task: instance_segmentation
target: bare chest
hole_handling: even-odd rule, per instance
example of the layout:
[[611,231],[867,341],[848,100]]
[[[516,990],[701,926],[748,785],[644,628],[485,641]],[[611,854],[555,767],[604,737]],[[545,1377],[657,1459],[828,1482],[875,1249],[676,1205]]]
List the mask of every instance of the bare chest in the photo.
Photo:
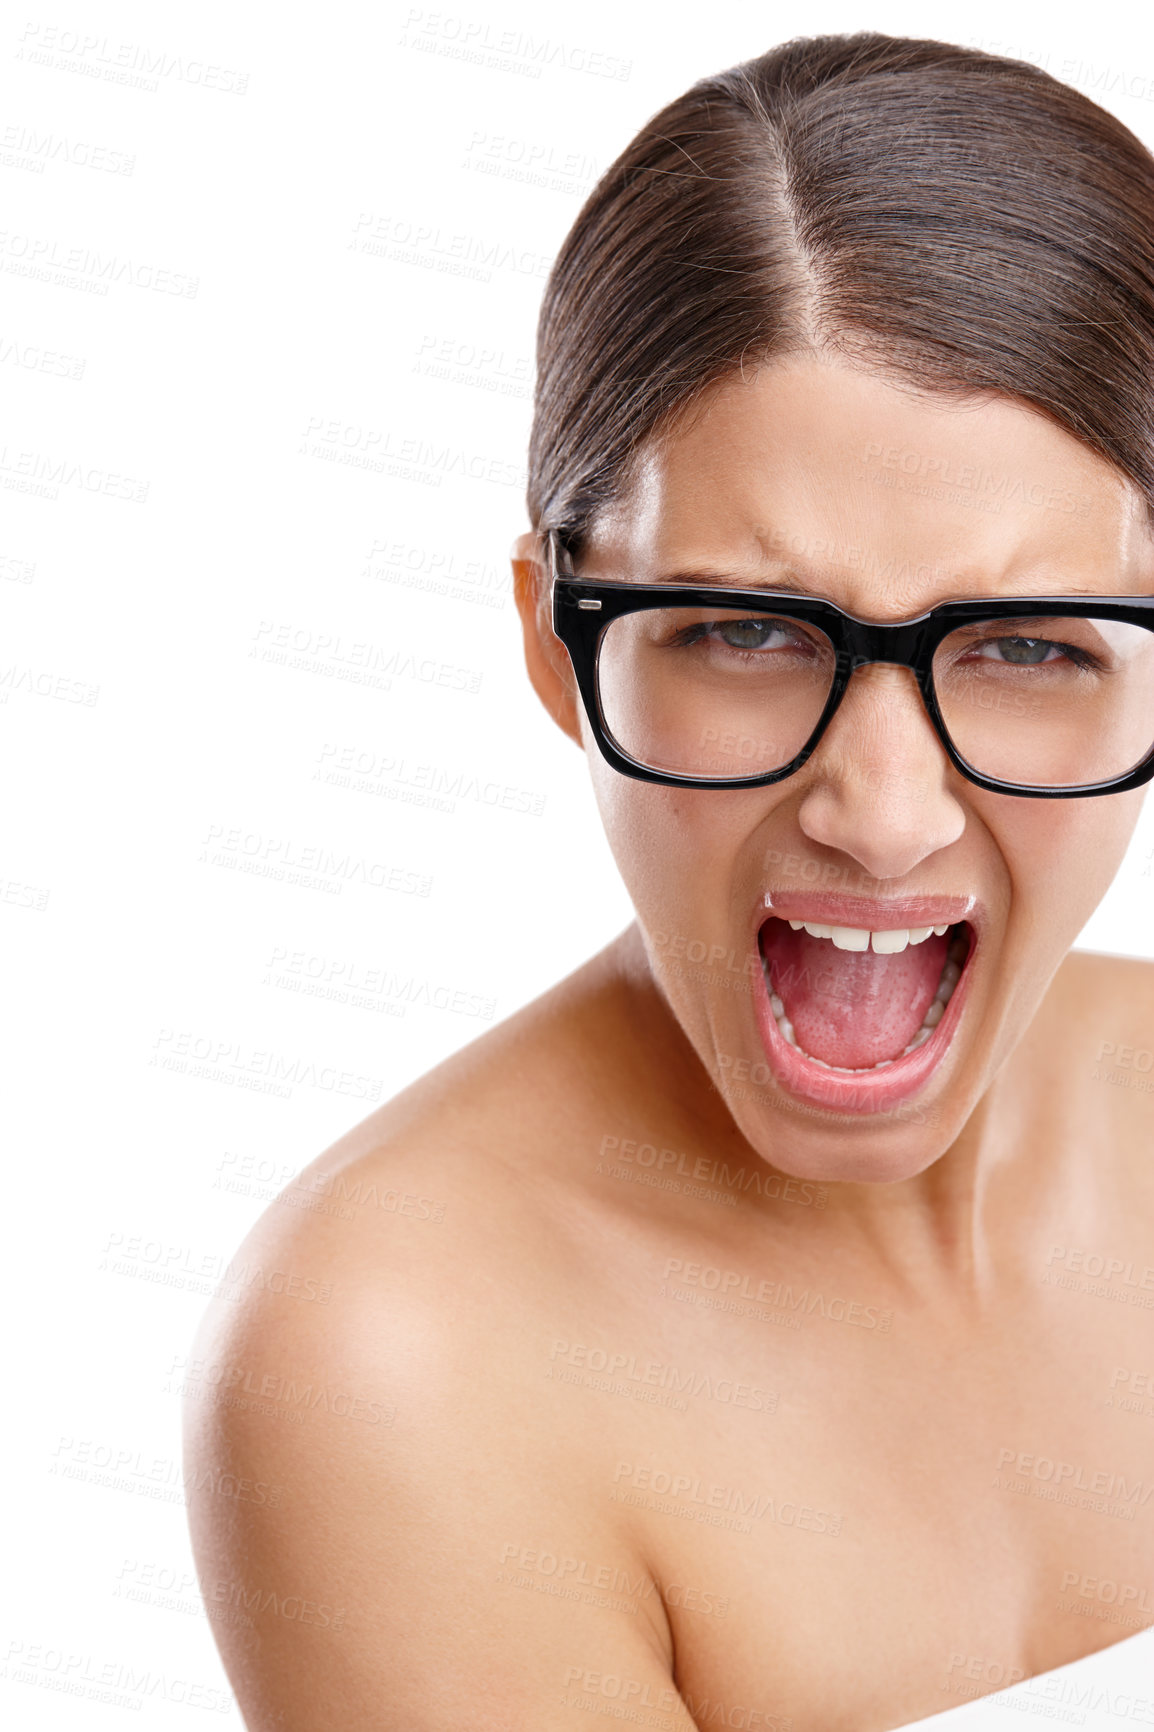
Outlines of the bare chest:
[[820,1725],[828,1732],[883,1732],[1079,1657],[1154,1623],[1154,1309],[1093,1287],[1041,1286],[1037,1304],[1009,1315],[980,1339],[947,1337],[914,1315],[846,1284],[790,1282],[760,1294],[682,1282],[695,1299],[670,1293],[580,1340],[554,1341],[550,1372],[568,1388],[596,1468],[592,1483],[627,1533],[638,1537],[661,1594],[672,1637],[675,1679],[699,1725]]

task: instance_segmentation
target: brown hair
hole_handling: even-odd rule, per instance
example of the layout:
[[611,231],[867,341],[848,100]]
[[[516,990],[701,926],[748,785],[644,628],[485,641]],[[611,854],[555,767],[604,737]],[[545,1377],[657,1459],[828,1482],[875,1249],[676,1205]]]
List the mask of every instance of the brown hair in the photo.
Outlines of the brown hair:
[[541,304],[527,494],[530,522],[540,532],[559,529],[575,553],[598,511],[629,492],[635,458],[716,382],[777,355],[807,349],[826,352],[913,386],[966,399],[990,391],[1010,395],[1041,411],[1118,468],[1141,490],[1154,524],[1154,157],[1118,119],[1034,65],[944,43],[868,33],[800,38],[699,82],[652,118],[596,184],[557,255]]

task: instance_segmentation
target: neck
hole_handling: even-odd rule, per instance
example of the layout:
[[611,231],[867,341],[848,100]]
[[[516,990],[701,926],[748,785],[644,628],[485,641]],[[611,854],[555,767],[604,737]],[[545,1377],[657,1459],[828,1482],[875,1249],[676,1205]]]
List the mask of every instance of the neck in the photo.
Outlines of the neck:
[[866,1147],[874,1127],[838,1127],[836,1120],[782,1115],[783,1133],[775,1137],[773,1102],[728,1104],[651,973],[638,930],[634,924],[610,947],[613,983],[622,1000],[622,1018],[614,1021],[617,1061],[631,1072],[633,1101],[652,1124],[649,1141],[703,1154],[722,1177],[757,1170],[822,1188],[822,1208],[790,1209],[760,1186],[743,1194],[763,1216],[767,1250],[785,1225],[793,1247],[809,1244],[824,1263],[850,1263],[928,1298],[936,1292],[984,1309],[1000,1281],[1041,1259],[1058,1219],[1068,1219],[1084,1174],[1060,1128],[1039,1116],[1038,1101],[1047,1097],[1038,1063],[1047,1037],[1021,1043],[948,1141],[936,1143],[933,1121],[906,1120],[876,1144],[884,1153],[900,1134],[908,1175],[878,1179],[846,1178],[846,1151]]

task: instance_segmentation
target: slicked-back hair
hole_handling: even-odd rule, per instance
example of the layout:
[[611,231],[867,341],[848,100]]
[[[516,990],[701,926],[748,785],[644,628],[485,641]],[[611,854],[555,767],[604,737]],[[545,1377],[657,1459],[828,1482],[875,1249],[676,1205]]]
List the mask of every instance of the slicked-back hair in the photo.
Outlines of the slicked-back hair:
[[546,285],[537,332],[537,370],[526,501],[534,529],[562,531],[575,555],[599,511],[629,494],[638,457],[716,383],[787,354],[808,351],[963,401],[998,392],[1040,411],[1123,473],[1141,491],[1154,524],[1154,157],[1116,117],[1034,65],[940,42],[863,33],[797,39],[697,83],[651,119],[597,182],[563,243]]

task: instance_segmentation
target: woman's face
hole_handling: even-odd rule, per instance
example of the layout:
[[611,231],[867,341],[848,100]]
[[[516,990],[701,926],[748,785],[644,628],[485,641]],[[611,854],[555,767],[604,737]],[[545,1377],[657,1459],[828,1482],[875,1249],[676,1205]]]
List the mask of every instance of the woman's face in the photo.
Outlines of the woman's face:
[[[805,1178],[890,1181],[921,1173],[953,1143],[1008,1053],[1024,1033],[1056,969],[1112,879],[1131,835],[1144,791],[1084,799],[1015,798],[977,788],[953,770],[932,727],[912,671],[883,663],[860,667],[814,755],[780,784],[745,790],[681,790],[622,777],[598,753],[563,656],[549,708],[585,748],[607,837],[635,907],[653,975],[744,1136],[775,1167]],[[578,564],[582,578],[644,582],[692,571],[735,586],[804,587],[871,622],[901,621],[946,600],[1035,594],[1145,595],[1154,591],[1154,546],[1137,492],[1111,466],[1041,416],[1000,396],[963,406],[808,356],[789,359],[716,389],[676,435],[652,448],[629,499],[595,524]],[[955,1002],[925,1061],[890,1078],[878,1055],[897,1054],[936,989],[954,930],[885,955],[850,953],[788,920],[890,932],[964,919],[970,947]],[[801,1055],[790,1047],[770,1007],[765,981],[777,975]]]

